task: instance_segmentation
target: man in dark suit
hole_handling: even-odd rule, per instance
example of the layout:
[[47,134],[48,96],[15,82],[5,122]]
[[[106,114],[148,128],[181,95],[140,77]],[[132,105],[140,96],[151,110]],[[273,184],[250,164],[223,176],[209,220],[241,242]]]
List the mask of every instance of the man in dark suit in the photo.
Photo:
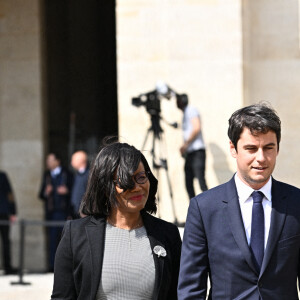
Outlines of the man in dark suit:
[[[16,206],[12,189],[8,177],[5,172],[0,171],[0,221],[8,221],[15,222],[16,218]],[[2,241],[2,259],[4,267],[5,274],[12,274],[16,273],[16,269],[12,268],[11,261],[11,257],[10,236],[9,238],[10,232],[10,227],[7,223],[0,226],[0,233]]]
[[[64,221],[71,217],[72,213],[70,200],[70,196],[72,187],[72,174],[65,168],[61,165],[61,161],[58,155],[54,153],[50,153],[47,157],[46,162],[47,169],[43,176],[43,180],[41,186],[39,196],[45,203],[45,219],[48,221]],[[55,254],[61,235],[62,227],[50,227],[47,231],[48,249],[48,271],[53,272]]]
[[300,190],[290,185],[277,181],[271,176],[275,166],[281,135],[281,127],[280,120],[275,111],[266,105],[256,104],[241,109],[235,112],[229,120],[228,135],[230,139],[230,151],[237,164],[237,172],[230,181],[201,194],[192,199],[189,207],[183,241],[178,290],[178,299],[206,299],[207,291],[207,280],[209,275],[211,285],[209,299],[218,300],[287,300],[298,299],[297,282],[300,272]]

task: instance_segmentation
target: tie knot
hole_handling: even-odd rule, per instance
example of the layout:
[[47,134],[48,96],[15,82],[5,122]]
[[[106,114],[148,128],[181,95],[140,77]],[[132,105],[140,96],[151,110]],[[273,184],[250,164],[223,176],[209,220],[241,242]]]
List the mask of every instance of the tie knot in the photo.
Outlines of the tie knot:
[[254,191],[252,194],[254,204],[255,203],[262,203],[262,202],[264,195],[261,191]]

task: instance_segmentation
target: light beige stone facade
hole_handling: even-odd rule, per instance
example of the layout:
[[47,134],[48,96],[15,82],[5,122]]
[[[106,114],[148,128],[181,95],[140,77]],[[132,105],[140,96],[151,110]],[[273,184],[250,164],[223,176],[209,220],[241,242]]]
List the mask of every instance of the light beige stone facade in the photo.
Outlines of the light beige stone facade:
[[[42,167],[43,144],[42,107],[41,41],[40,9],[38,0],[21,1],[13,0],[0,0],[0,132],[0,168],[7,172],[14,190],[18,211],[18,219],[41,219],[42,213],[42,203],[37,198],[41,175]],[[26,236],[25,267],[30,266],[31,270],[35,268],[42,269],[44,264],[44,252],[43,233],[41,227],[28,227]],[[16,267],[18,261],[18,249],[19,233],[17,227],[12,226],[12,245],[13,263]]]
[[274,177],[300,187],[300,178],[299,171],[300,167],[299,152],[300,145],[298,139],[300,124],[299,114],[300,104],[300,55],[299,40],[300,34],[299,9],[300,1],[295,0],[285,1],[273,1],[266,0],[262,1],[246,1],[243,7],[244,55],[244,103],[247,104],[257,101],[268,101],[276,109],[280,116],[282,121],[282,141],[280,147],[280,151]]
[[[155,81],[163,80],[178,92],[186,92],[189,96],[191,104],[199,109],[201,116],[204,136],[207,147],[207,180],[210,188],[228,180],[235,170],[235,162],[229,155],[227,132],[228,120],[232,112],[243,106],[264,100],[269,102],[278,112],[282,120],[282,141],[275,178],[289,182],[297,186],[300,182],[298,150],[299,145],[297,138],[300,125],[298,115],[300,91],[299,28],[299,1],[293,0],[284,1],[258,0],[237,1],[233,0],[223,1],[212,0],[206,1],[180,0],[151,1],[147,0],[141,1],[119,0],[117,4],[118,78],[120,135],[137,147],[141,147],[144,133],[149,125],[146,111],[142,108],[131,107],[130,101],[131,97],[155,88]],[[178,150],[182,141],[181,132],[164,125],[166,141],[168,145],[168,158],[170,170],[170,176],[174,191],[174,203],[178,221],[184,221],[188,204],[183,175],[183,162]],[[181,121],[181,113],[177,111],[174,99],[170,101],[162,100],[162,116],[171,121]],[[174,218],[170,205],[170,198],[165,192],[160,202],[162,217],[170,220]],[[166,192],[166,181],[160,181],[160,188]]]
[[[142,144],[143,137],[149,125],[147,112],[143,107],[137,108],[131,106],[130,99],[140,93],[154,89],[157,80],[163,80],[179,93],[186,92],[189,96],[190,103],[199,109],[201,117],[204,137],[207,147],[207,181],[210,188],[229,179],[232,174],[232,162],[228,156],[228,140],[226,134],[228,116],[243,104],[242,18],[240,1],[140,1],[138,5],[137,1],[119,0],[117,7],[117,28],[118,70],[120,135],[129,142],[140,148]],[[179,153],[179,148],[182,142],[182,134],[181,129],[174,129],[162,123],[165,133],[165,140],[168,147],[167,157],[169,164],[169,173],[174,193],[173,202],[175,207],[177,219],[181,222],[185,221],[186,211],[189,203],[187,194],[185,189],[183,167],[184,162]],[[161,175],[159,183],[162,194],[160,202],[160,211],[162,217],[171,221],[174,219],[166,181],[164,180],[164,170],[160,170]],[[176,121],[181,123],[182,112],[177,109],[175,99],[161,101],[162,107],[162,116],[169,121]],[[146,149],[151,149],[151,143]]]

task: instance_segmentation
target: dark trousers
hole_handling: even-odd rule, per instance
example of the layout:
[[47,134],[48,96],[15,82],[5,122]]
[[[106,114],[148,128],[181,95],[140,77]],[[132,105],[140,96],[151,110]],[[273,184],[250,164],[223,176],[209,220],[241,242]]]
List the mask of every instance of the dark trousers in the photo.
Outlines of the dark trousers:
[[[11,265],[10,246],[10,242],[9,235],[10,229],[9,225],[0,225],[0,231],[2,242],[2,259],[5,271],[7,272],[11,270]],[[10,221],[8,215],[1,215],[0,213],[0,220]]]
[[[61,237],[63,227],[49,227],[48,230],[48,266],[49,270],[53,270],[56,251],[58,245]],[[68,218],[66,213],[61,211],[57,211],[57,212],[48,213],[47,219],[51,221],[64,221]]]
[[193,184],[194,178],[197,178],[199,182],[202,192],[207,190],[208,189],[206,184],[205,175],[205,169],[206,153],[204,149],[194,151],[187,154],[186,157],[185,165],[184,169],[185,173],[185,182],[187,191],[190,199],[194,197],[195,197],[195,193]]

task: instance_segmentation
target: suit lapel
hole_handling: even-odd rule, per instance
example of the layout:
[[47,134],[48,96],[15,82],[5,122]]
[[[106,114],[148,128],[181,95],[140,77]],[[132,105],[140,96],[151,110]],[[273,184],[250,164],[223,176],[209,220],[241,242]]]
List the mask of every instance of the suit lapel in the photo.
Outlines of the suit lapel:
[[272,204],[271,221],[268,239],[264,257],[260,275],[264,272],[269,262],[282,230],[286,216],[286,209],[288,200],[287,197],[279,186],[279,184],[276,180],[272,179]]
[[91,257],[91,276],[92,280],[91,287],[91,299],[95,299],[99,284],[101,276],[102,266],[104,251],[104,244],[105,234],[106,222],[104,218],[96,219],[92,218],[90,223],[86,227],[86,232],[90,249]]
[[166,248],[165,245],[160,242],[156,237],[156,232],[159,232],[160,228],[155,228],[155,223],[152,222],[151,217],[147,213],[143,213],[142,215],[144,224],[146,229],[149,240],[154,260],[155,270],[155,280],[154,295],[153,299],[159,299],[159,294],[161,286],[161,284],[163,281],[164,259],[164,257],[158,257],[158,255],[153,252],[154,247],[158,245],[164,247],[162,248]]
[[164,262],[164,257],[159,257],[153,252],[153,248],[158,245],[163,247],[164,248],[166,247],[151,235],[149,236],[148,236],[150,243],[153,255],[155,267],[155,280],[154,295],[154,299],[158,299],[159,293],[161,286],[163,274]]
[[227,209],[228,217],[230,228],[237,244],[244,256],[247,262],[251,269],[257,273],[257,271],[253,263],[251,254],[250,249],[248,245],[241,213],[235,182],[233,177],[226,185],[227,190],[226,191],[227,197],[224,197],[225,200],[222,201],[228,205],[224,207]]

